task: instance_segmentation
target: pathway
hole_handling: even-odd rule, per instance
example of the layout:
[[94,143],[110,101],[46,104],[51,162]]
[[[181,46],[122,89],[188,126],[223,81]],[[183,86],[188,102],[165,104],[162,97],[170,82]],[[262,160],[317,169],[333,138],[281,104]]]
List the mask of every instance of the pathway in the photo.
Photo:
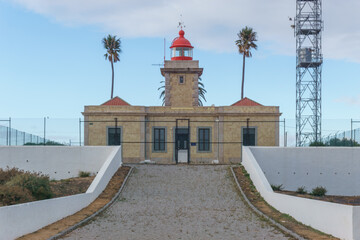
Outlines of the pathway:
[[63,239],[155,239],[236,239],[288,239],[283,234],[253,213],[242,201],[237,190],[228,166],[215,166],[145,165],[136,165],[134,170],[118,200],[108,209],[93,221],[83,227],[76,230]]

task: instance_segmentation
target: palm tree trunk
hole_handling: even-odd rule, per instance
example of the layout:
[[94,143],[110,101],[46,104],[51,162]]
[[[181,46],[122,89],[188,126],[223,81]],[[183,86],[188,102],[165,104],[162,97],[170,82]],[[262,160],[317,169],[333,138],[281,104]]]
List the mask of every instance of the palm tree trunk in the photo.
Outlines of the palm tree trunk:
[[244,84],[245,68],[245,54],[243,54],[243,64],[242,79],[241,94],[241,99],[245,98],[244,97]]
[[112,80],[111,95],[111,100],[113,98],[113,94],[114,84],[114,72],[113,61],[111,61],[112,73]]

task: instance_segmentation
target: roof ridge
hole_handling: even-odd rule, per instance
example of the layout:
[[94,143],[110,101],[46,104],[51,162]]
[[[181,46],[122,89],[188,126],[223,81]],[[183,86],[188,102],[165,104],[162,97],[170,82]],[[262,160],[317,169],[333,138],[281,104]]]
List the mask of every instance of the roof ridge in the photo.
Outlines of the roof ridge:
[[121,98],[117,96],[113,97],[112,99],[110,99],[102,104],[100,105],[121,105],[126,106],[126,105],[130,106],[130,104]]

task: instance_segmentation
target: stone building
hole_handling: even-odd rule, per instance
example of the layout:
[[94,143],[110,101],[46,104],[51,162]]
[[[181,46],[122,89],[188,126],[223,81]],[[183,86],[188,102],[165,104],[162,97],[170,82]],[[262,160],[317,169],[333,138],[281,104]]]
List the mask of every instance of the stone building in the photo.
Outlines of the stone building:
[[122,155],[124,163],[138,163],[148,159],[157,163],[211,163],[218,162],[224,164],[237,163],[241,161],[241,145],[279,146],[279,106],[264,106],[250,99],[245,98],[229,106],[199,106],[199,88],[198,81],[203,71],[199,66],[199,61],[193,60],[192,52],[193,47],[184,36],[184,31],[180,30],[179,37],[175,38],[170,48],[172,55],[170,62],[166,60],[161,72],[165,79],[165,91],[164,106],[133,106],[118,97],[113,98],[99,106],[86,106],[83,113],[84,119],[85,145],[122,145]]

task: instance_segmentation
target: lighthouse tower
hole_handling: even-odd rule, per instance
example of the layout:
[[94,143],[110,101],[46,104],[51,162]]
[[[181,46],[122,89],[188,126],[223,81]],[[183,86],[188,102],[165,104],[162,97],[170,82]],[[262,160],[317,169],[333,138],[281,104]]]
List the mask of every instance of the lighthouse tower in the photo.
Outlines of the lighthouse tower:
[[170,48],[171,50],[171,61],[165,61],[164,68],[161,68],[161,73],[165,78],[165,106],[180,107],[189,107],[198,106],[198,80],[203,71],[203,68],[199,68],[199,61],[193,59],[193,47],[189,41],[184,37],[185,33],[182,29],[179,32],[179,36],[174,39]]

